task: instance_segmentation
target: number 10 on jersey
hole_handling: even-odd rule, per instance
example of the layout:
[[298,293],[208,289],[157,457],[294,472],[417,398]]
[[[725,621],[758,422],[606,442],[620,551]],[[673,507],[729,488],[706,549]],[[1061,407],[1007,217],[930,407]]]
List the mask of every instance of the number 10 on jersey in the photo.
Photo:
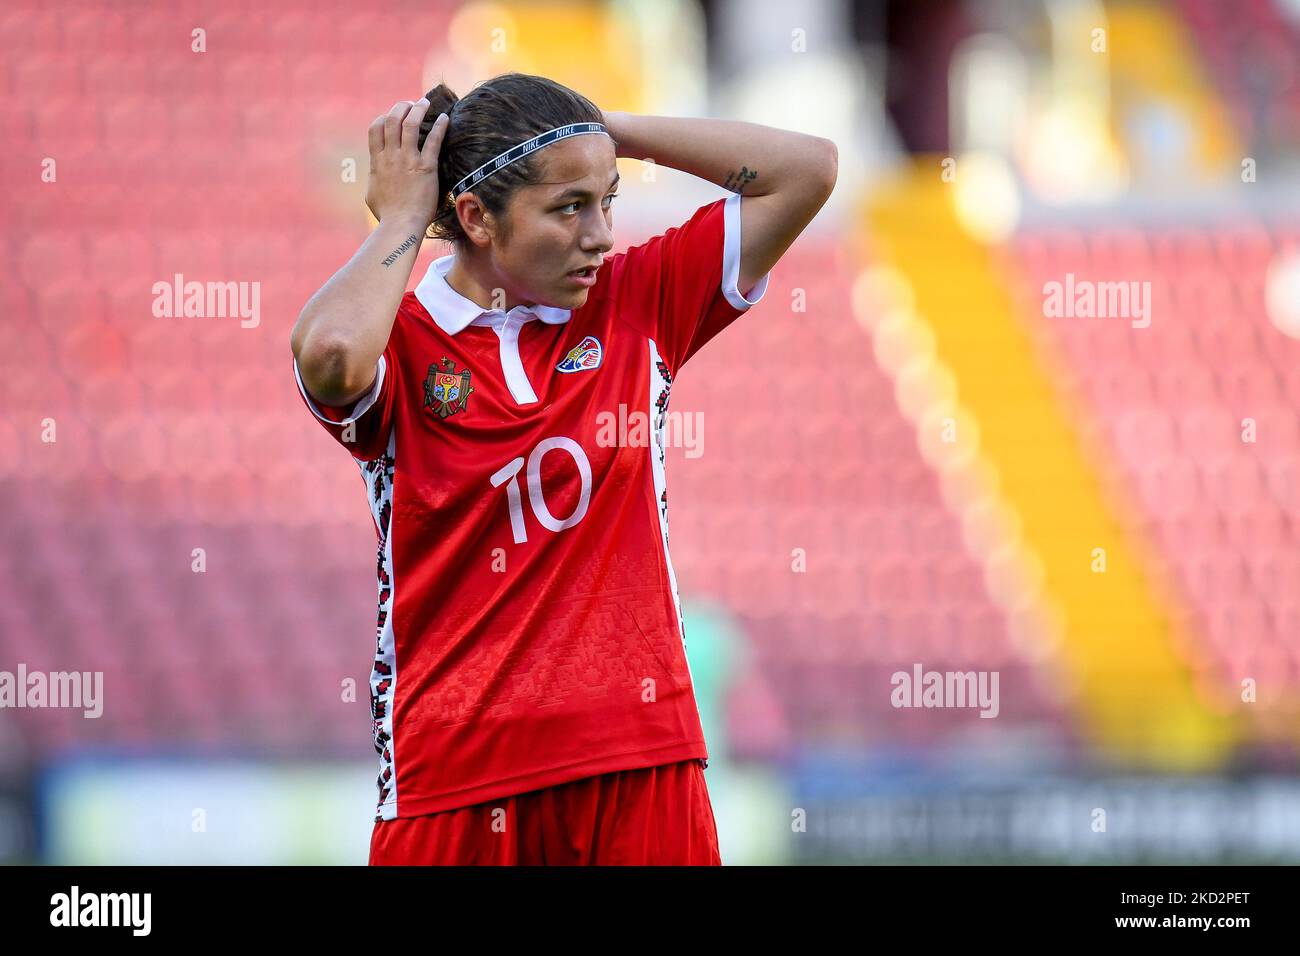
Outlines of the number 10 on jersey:
[[[537,521],[548,530],[556,532],[572,527],[581,521],[587,512],[592,488],[592,473],[590,463],[583,449],[576,441],[564,436],[545,438],[533,448],[526,461],[526,477],[531,507]],[[580,496],[574,511],[565,519],[558,519],[552,515],[546,503],[540,477],[541,461],[548,451],[565,451],[573,458],[581,479]],[[517,457],[491,476],[491,485],[496,488],[506,483],[511,526],[514,543],[519,544],[528,541],[521,494],[517,475],[525,465],[524,457]]]

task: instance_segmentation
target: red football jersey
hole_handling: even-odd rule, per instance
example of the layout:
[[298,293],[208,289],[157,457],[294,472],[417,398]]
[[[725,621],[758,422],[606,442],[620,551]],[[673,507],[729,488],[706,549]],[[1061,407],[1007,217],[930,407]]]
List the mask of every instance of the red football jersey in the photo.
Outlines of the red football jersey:
[[576,310],[520,305],[508,311],[486,310],[454,291],[444,279],[455,257],[439,257],[401,304],[371,392],[348,409],[322,408],[308,396],[294,366],[300,393],[323,426],[350,451],[360,467],[378,534],[378,627],[371,686],[374,744],[380,756],[378,820],[433,813],[596,775],[707,757],[685,651],[685,630],[669,553],[663,442],[670,386],[685,360],[765,294],[768,275],[744,295],[738,290],[741,196],[733,195],[699,208],[687,222],[605,261],[583,307]]

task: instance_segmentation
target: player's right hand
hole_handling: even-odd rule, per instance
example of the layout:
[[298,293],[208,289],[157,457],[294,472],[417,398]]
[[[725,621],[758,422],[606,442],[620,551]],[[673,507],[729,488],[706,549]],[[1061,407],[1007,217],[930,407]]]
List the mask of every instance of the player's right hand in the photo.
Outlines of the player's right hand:
[[448,123],[446,113],[439,116],[426,138],[423,149],[417,149],[420,126],[429,106],[428,100],[398,101],[390,111],[375,118],[368,130],[370,166],[365,202],[373,215],[381,222],[386,216],[409,215],[417,217],[424,228],[433,221],[439,196],[438,155]]

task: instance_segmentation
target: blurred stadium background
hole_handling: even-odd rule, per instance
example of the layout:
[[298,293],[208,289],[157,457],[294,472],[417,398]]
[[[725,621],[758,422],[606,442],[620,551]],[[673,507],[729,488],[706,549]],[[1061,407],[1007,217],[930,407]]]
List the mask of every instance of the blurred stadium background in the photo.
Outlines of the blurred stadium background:
[[[838,193],[774,271],[766,299],[703,350],[675,388],[673,411],[703,415],[703,454],[669,448],[673,553],[711,759],[708,775],[726,863],[1300,861],[1300,152],[1300,1],[811,2],[663,0],[533,3],[8,3],[0,13],[0,221],[4,221],[0,366],[0,671],[102,671],[104,706],[97,720],[72,709],[0,708],[0,860],[19,863],[364,862],[372,820],[374,766],[365,693],[373,639],[374,531],[354,469],[302,407],[293,385],[287,334],[302,304],[365,237],[366,125],[378,113],[444,79],[459,94],[505,70],[547,74],[610,110],[738,118],[830,137],[840,146]],[[722,191],[676,172],[623,159],[618,249],[679,223]],[[969,709],[895,709],[890,675],[916,666],[1000,674],[997,718]],[[261,319],[154,317],[153,284],[186,280],[260,282]],[[1051,282],[1150,289],[1149,311],[1090,316],[1050,309]],[[445,248],[427,241],[414,275]]]

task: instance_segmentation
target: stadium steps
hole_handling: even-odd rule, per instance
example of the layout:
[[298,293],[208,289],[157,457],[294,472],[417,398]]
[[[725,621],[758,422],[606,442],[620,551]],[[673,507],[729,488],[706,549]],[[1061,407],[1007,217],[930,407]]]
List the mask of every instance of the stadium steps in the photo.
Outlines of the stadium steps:
[[[641,29],[627,14],[601,5],[562,1],[547,4],[513,3],[492,7],[490,12],[476,13],[471,7],[462,13],[463,31],[453,30],[453,45],[462,31],[466,39],[462,52],[469,58],[483,58],[483,69],[475,70],[476,75],[489,75],[513,70],[547,77],[576,90],[607,109],[646,111],[646,99],[652,85],[644,82],[644,71],[672,56],[674,51],[664,47],[658,32]],[[490,49],[473,30],[492,38]],[[468,90],[456,90],[461,96]]]
[[[1191,656],[1202,691],[1219,705],[1240,709],[1243,678],[1263,679],[1269,690],[1246,708],[1255,742],[1287,751],[1300,737],[1300,652],[1294,641],[1296,593],[1300,592],[1300,504],[1295,476],[1300,458],[1300,375],[1296,374],[1300,343],[1283,333],[1270,318],[1265,289],[1274,254],[1285,255],[1295,242],[1288,227],[1243,216],[1227,223],[1163,225],[1124,222],[1086,228],[1059,225],[1023,230],[1012,244],[1028,313],[1042,308],[1039,289],[1069,271],[1084,279],[1103,280],[1120,275],[1151,277],[1153,323],[1139,332],[1107,321],[1039,323],[1033,328],[1044,348],[1061,355],[1061,385],[1070,407],[1079,410],[1078,427],[1108,449],[1096,462],[1115,470],[1111,476],[1141,507],[1142,536],[1160,545],[1148,570],[1175,594],[1188,616],[1186,631],[1197,639]],[[1260,432],[1248,441],[1241,430],[1248,419]]]
[[[1196,51],[1194,40],[1177,11],[1161,3],[1112,1],[1105,4],[1108,27],[1106,54],[1109,58],[1114,132],[1133,164],[1158,179],[1165,176],[1171,150],[1178,155],[1179,165],[1208,178],[1221,177],[1225,171],[1236,171],[1243,155],[1225,104],[1211,86]],[[1140,142],[1134,137],[1137,130],[1150,130],[1154,125],[1164,130],[1160,141]],[[1159,125],[1151,123],[1149,114],[1158,109],[1166,113]]]
[[[1173,624],[1176,608],[1165,606],[1144,573],[1147,543],[1129,538],[1090,461],[1053,389],[1052,370],[1042,363],[996,270],[989,249],[966,236],[954,215],[936,157],[922,157],[894,181],[884,182],[868,200],[867,215],[874,258],[897,269],[904,290],[895,309],[874,326],[878,350],[890,355],[895,375],[915,381],[918,440],[953,492],[948,498],[962,513],[967,543],[982,554],[989,588],[1001,605],[1036,622],[1043,641],[1057,640],[1077,693],[1083,720],[1104,758],[1184,770],[1215,764],[1239,732],[1199,696],[1178,648],[1187,644]],[[1105,548],[1106,572],[1092,571],[1094,548]]]

